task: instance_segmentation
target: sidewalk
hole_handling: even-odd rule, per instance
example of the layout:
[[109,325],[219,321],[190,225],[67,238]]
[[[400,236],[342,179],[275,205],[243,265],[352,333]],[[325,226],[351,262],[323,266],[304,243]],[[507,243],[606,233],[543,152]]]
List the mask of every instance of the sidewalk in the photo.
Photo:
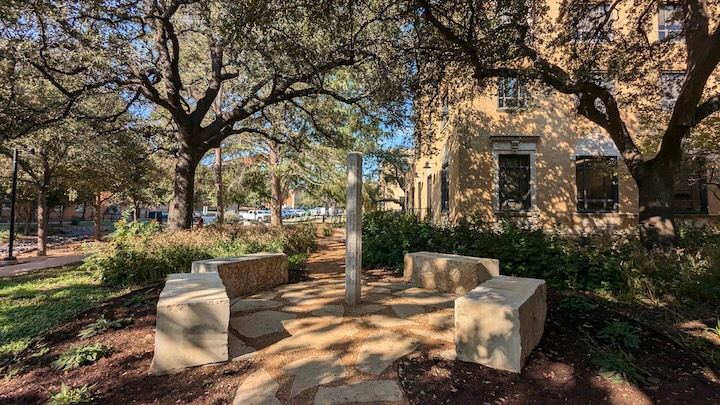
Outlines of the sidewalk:
[[344,300],[345,290],[344,267],[345,250],[343,233],[336,231],[332,236],[318,239],[317,250],[309,257],[307,266],[310,280],[281,286],[249,296],[231,300],[229,352],[233,359],[252,359],[252,364],[239,384],[233,401],[233,405],[272,404],[330,404],[361,403],[369,405],[408,404],[396,372],[399,359],[416,351],[440,358],[454,358],[454,301],[458,296],[417,288],[394,277],[375,280],[366,274],[363,278],[362,305],[347,305]]
[[53,248],[47,250],[47,256],[41,257],[35,256],[36,251],[27,252],[17,255],[18,263],[11,265],[7,265],[0,267],[0,278],[6,277],[10,277],[38,270],[60,267],[71,264],[82,262],[87,255],[77,254],[77,251],[72,247],[80,245],[76,243],[65,246],[60,246]]

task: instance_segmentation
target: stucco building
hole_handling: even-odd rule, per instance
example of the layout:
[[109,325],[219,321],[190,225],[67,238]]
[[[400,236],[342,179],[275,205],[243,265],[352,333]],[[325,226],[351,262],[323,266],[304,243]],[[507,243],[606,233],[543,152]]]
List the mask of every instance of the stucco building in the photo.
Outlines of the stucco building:
[[[570,232],[589,232],[615,229],[638,223],[638,190],[614,144],[602,129],[576,113],[576,99],[540,84],[527,84],[515,78],[498,78],[491,85],[481,89],[469,84],[448,86],[444,93],[429,100],[420,97],[416,104],[418,115],[415,158],[406,182],[405,199],[407,210],[438,222],[476,215],[490,223],[505,217],[519,218],[529,223]],[[707,177],[716,159],[698,153],[689,160],[677,177],[675,188],[675,218],[701,224],[715,220],[720,214],[720,201],[707,187]],[[682,82],[684,66],[669,66],[650,79],[658,82],[660,108],[673,105]],[[673,20],[671,6],[661,6],[654,27],[655,40],[664,38],[682,27]],[[625,109],[623,117],[633,133],[641,133],[641,125],[631,110]],[[603,85],[622,87],[623,83],[603,83]],[[557,13],[556,4],[550,11]]]

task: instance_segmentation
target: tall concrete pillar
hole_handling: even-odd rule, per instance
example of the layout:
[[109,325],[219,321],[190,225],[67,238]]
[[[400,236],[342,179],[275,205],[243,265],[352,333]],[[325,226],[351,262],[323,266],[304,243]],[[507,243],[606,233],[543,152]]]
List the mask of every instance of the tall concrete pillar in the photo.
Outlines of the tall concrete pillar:
[[345,272],[346,302],[350,305],[355,305],[360,304],[361,300],[362,230],[362,154],[359,152],[350,152],[347,158],[347,178],[346,201],[346,253]]

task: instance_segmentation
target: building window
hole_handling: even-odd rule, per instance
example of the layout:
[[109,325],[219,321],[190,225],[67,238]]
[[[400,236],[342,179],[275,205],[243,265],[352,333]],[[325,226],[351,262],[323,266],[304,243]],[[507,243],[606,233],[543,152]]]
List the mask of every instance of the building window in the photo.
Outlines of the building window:
[[441,212],[449,212],[449,189],[448,166],[444,165],[441,171]]
[[421,200],[423,186],[422,182],[418,182],[417,185],[417,208],[416,213],[417,211],[417,215],[419,218],[422,208],[422,198]]
[[667,72],[661,73],[660,77],[661,107],[665,109],[671,109],[675,106],[684,82],[684,73],[678,72]]
[[527,107],[527,95],[526,84],[521,79],[512,77],[508,77],[504,78],[499,78],[498,83],[498,109],[522,109]]
[[578,41],[599,42],[611,39],[613,20],[609,4],[604,2],[597,4],[588,5],[586,10],[580,17],[575,28],[575,39]]
[[501,212],[522,211],[528,211],[531,207],[531,164],[529,155],[520,155],[513,154],[509,155],[499,155],[498,158],[499,171],[498,175],[498,194],[499,208]]
[[442,99],[441,100],[441,116],[442,128],[445,128],[448,123],[449,119],[449,111],[448,94],[447,90],[446,90],[443,95]]
[[512,19],[513,8],[510,0],[495,0],[495,10],[498,21],[500,25],[507,25],[511,23]]
[[616,171],[617,173],[617,159],[614,157],[592,156],[577,156],[576,161],[577,208],[577,212],[608,212],[617,211],[619,198]]
[[682,22],[682,17],[683,19],[681,8],[674,4],[667,4],[659,7],[658,34],[659,40],[679,40],[681,37],[681,33],[683,29]]
[[675,213],[696,214],[704,214],[708,213],[707,189],[707,179],[704,159],[692,159],[694,160],[684,161],[679,171],[675,176],[673,208]]
[[427,212],[428,218],[431,218],[432,214],[432,192],[433,188],[432,175],[428,175],[427,178],[427,185],[428,183],[427,192]]
[[415,188],[416,187],[412,186],[410,192],[408,205],[409,205],[410,212],[413,212],[415,208]]

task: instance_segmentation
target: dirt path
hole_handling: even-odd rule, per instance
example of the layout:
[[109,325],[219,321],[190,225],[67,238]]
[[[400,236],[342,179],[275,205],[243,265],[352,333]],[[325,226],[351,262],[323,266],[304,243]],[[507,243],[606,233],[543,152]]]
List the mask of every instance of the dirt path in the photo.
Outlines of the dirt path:
[[335,229],[333,236],[318,238],[316,249],[309,257],[307,263],[307,270],[309,275],[319,275],[340,274],[344,272],[345,268],[345,232],[341,229]]
[[35,251],[24,252],[16,255],[17,259],[17,263],[13,264],[6,264],[0,267],[0,277],[9,277],[27,273],[33,271],[44,269],[54,268],[82,262],[86,256],[79,252],[80,243],[73,243],[66,245],[52,247],[47,250],[47,255],[42,257],[37,257]]

